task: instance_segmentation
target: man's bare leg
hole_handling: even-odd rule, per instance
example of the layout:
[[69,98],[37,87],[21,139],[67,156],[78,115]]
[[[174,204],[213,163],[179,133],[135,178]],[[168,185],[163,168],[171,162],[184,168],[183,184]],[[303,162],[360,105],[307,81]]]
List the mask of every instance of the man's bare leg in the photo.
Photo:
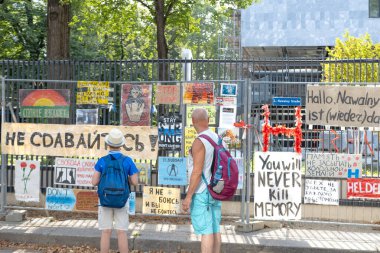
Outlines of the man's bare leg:
[[214,234],[213,235],[213,253],[220,253],[221,247],[221,235],[220,233],[216,233]]
[[208,234],[206,235],[202,235],[201,240],[201,253],[213,253],[214,241],[214,234]]
[[128,240],[126,231],[122,230],[117,230],[118,244],[119,252],[122,253],[128,253]]

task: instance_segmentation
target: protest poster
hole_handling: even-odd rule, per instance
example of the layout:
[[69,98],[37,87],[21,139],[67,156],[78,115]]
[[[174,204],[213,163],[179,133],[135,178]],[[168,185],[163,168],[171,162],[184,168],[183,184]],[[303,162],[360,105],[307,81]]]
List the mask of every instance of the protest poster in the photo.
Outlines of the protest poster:
[[237,95],[237,84],[227,83],[221,83],[221,89],[220,94],[221,92],[221,96],[225,96],[236,97]]
[[60,158],[56,157],[55,160],[55,179],[54,183],[64,185],[71,185],[92,187],[92,177],[94,173],[94,168],[97,161],[96,160],[86,159],[64,158]]
[[214,104],[214,84],[212,83],[186,83],[184,84],[183,95],[183,103],[186,104]]
[[65,188],[57,188],[47,187],[46,190],[46,197],[45,208],[49,210],[62,211],[73,211],[76,203],[76,198],[73,189]]
[[120,104],[121,112],[121,125],[126,126],[149,126],[150,124],[151,101],[152,97],[151,85],[125,84],[121,85],[121,106]]
[[122,152],[126,152],[133,159],[157,159],[157,128],[140,126],[140,127],[107,126],[97,125],[84,125],[80,127],[76,125],[43,124],[23,123],[4,123],[1,133],[2,135],[2,151],[4,154],[25,155],[31,155],[54,156],[58,155],[68,157],[73,156],[84,155],[90,157],[100,157],[108,154],[108,148],[104,141],[105,136],[114,128],[118,128],[123,132],[126,139],[126,143],[121,149]]
[[156,87],[156,91],[155,104],[174,104],[179,105],[180,103],[180,86],[178,85],[157,85]]
[[186,158],[184,157],[159,157],[158,162],[158,184],[169,185],[187,185],[187,177]]
[[[193,142],[197,135],[196,130],[192,127],[186,127],[185,130],[185,140],[184,151],[184,155],[186,158],[189,154],[189,150],[191,149],[192,145]],[[214,132],[215,132],[215,127],[209,127],[210,130]]]
[[186,126],[193,126],[192,123],[192,114],[195,109],[200,108],[207,110],[209,119],[209,126],[215,126],[216,124],[216,107],[212,105],[208,106],[209,105],[203,106],[197,106],[187,105],[186,108]]
[[130,192],[130,194],[127,202],[128,210],[128,214],[131,215],[135,215],[136,211],[136,193],[134,192]]
[[74,189],[73,191],[75,196],[76,200],[74,208],[75,211],[87,211],[94,212],[98,211],[99,200],[98,199],[98,195],[97,191],[91,190]]
[[378,178],[348,178],[347,181],[347,198],[350,199],[356,198],[371,199],[379,199],[380,197],[380,179]]
[[352,177],[348,175],[356,173],[360,178],[362,173],[362,154],[330,153],[306,153],[306,170],[305,177],[313,177],[336,178],[343,178]]
[[19,89],[20,112],[20,116],[24,118],[70,118],[70,90],[68,89]]
[[150,185],[151,171],[151,165],[148,163],[135,163],[136,166],[139,171],[138,180],[138,184],[143,185]]
[[324,125],[351,127],[378,127],[380,123],[380,87],[357,86],[337,85],[307,85],[306,106],[306,113],[307,124]]
[[237,100],[236,97],[216,97],[215,102],[215,103],[217,106],[230,105],[235,105],[237,104]]
[[219,127],[222,128],[233,128],[236,121],[236,105],[222,105],[224,106],[220,106],[219,117]]
[[180,213],[180,189],[178,188],[153,187],[149,186],[144,186],[143,191],[143,206],[142,210],[143,214],[169,215],[176,215]]
[[244,173],[244,162],[243,158],[239,157],[240,158],[234,158],[237,164],[238,168],[238,173],[239,171],[238,178],[239,178],[238,180],[238,184],[237,189],[243,189]]
[[78,81],[77,83],[76,100],[76,104],[79,105],[108,105],[110,93],[110,86],[109,82],[93,81]]
[[175,114],[170,115],[165,115],[159,116],[158,121],[158,148],[165,150],[181,150],[182,146],[182,119],[181,115]]
[[254,161],[255,174],[254,179],[254,190],[255,194],[254,203],[254,215],[256,219],[271,220],[280,220],[301,219],[301,186],[302,182],[301,175],[301,161],[302,155],[297,153],[289,152],[255,152]]
[[320,180],[312,179],[305,179],[304,203],[316,204],[325,205],[339,205],[339,181]]
[[98,123],[98,109],[76,109],[76,124],[79,125],[97,125]]
[[15,165],[15,180],[14,184],[15,192],[15,196],[16,200],[20,201],[29,202],[39,202],[40,184],[40,161],[24,160],[16,160]]

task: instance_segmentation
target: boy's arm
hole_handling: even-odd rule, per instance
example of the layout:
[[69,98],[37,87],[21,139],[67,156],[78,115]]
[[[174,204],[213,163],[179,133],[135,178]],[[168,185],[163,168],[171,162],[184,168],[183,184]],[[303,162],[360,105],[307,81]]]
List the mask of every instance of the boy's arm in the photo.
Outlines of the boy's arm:
[[129,176],[129,181],[130,185],[137,186],[138,184],[138,173],[134,173],[133,175]]
[[92,178],[92,184],[93,186],[97,186],[100,180],[100,174],[101,176],[100,172],[96,171],[95,171]]

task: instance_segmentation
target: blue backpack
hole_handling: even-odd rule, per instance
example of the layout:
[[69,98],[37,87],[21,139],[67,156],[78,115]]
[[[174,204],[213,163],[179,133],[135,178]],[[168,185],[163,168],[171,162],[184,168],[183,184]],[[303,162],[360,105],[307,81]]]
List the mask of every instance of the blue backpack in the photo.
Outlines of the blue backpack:
[[125,173],[123,166],[124,155],[122,155],[117,159],[111,155],[108,155],[104,157],[106,165],[101,174],[100,181],[98,185],[98,194],[101,206],[115,208],[120,208],[124,207],[129,197],[130,189],[128,181],[128,177]]

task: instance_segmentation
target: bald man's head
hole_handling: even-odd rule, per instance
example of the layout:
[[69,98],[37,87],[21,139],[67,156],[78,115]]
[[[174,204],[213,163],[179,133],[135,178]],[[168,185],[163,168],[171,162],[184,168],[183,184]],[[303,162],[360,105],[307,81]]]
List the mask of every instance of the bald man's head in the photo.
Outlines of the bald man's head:
[[209,120],[207,110],[206,110],[203,108],[196,108],[192,113],[192,121],[194,126],[197,131],[197,132],[202,131],[207,129],[208,127]]

